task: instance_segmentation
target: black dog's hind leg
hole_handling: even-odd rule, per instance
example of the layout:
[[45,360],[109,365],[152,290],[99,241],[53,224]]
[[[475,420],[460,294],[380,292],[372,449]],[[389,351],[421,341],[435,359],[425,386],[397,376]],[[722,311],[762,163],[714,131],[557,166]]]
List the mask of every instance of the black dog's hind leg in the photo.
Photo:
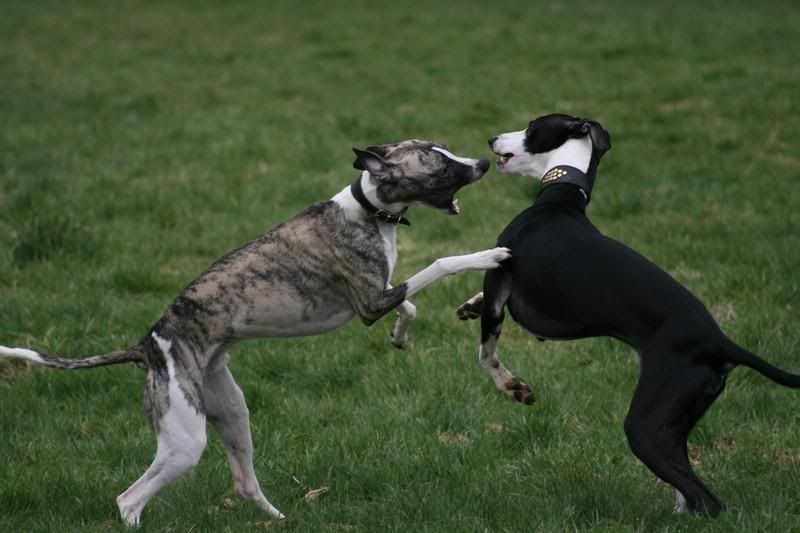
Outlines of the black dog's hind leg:
[[496,345],[500,335],[505,314],[503,310],[510,294],[510,278],[502,267],[486,273],[484,279],[483,303],[481,318],[481,341],[479,351],[479,361],[482,368],[489,373],[498,389],[505,394],[522,403],[529,404],[533,403],[534,397],[530,386],[516,378],[509,370],[504,367],[497,357]]
[[674,487],[679,493],[677,510],[681,511],[706,512],[715,517],[724,507],[723,503],[694,472],[689,461],[687,449],[687,438],[692,429],[723,390],[726,376],[725,372],[704,364],[691,364],[682,354],[645,354],[642,359],[642,371],[625,423],[625,431],[632,451],[648,468],[660,478]]

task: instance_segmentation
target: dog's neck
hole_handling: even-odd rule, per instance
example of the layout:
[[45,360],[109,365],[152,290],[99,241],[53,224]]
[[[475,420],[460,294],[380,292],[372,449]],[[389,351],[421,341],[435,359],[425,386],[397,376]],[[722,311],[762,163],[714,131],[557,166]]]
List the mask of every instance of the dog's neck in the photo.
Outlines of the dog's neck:
[[577,169],[584,173],[587,173],[591,162],[593,151],[593,145],[588,135],[581,138],[570,139],[565,142],[559,147],[552,151],[545,167],[548,171],[557,166],[569,166]]
[[[591,140],[588,135],[577,139],[570,139],[557,149],[553,150],[545,166],[546,170],[541,179],[540,197],[546,190],[558,185],[557,189],[566,188],[567,196],[577,198],[578,193],[581,197],[583,209],[589,203],[595,176],[597,165]],[[552,197],[554,194],[547,194],[546,197]]]
[[376,179],[367,171],[363,171],[354,183],[335,195],[332,200],[340,205],[349,213],[360,216],[374,217],[378,222],[395,225],[399,223],[409,225],[408,221],[402,216],[409,206],[401,203],[386,203],[380,200],[377,193],[378,184]]

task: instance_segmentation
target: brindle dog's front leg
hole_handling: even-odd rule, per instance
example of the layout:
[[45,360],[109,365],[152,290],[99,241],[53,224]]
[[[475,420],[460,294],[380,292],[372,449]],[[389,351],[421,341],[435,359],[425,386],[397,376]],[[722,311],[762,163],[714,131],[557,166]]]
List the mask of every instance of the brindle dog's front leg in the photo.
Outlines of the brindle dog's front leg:
[[403,304],[405,300],[443,277],[468,271],[482,271],[497,268],[504,261],[511,257],[511,251],[506,248],[499,247],[470,254],[441,258],[413,276],[399,286],[385,289],[376,294],[367,287],[360,287],[353,291],[355,298],[354,306],[361,319],[365,324],[370,325],[390,311]]
[[406,299],[396,309],[398,317],[390,333],[392,340],[392,344],[399,349],[405,348],[407,341],[407,331],[412,321],[416,319],[416,306]]

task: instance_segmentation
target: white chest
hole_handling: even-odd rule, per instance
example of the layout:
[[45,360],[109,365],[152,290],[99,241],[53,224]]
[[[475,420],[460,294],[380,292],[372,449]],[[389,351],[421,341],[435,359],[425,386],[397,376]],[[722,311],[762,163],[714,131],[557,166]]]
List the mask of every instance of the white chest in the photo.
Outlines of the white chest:
[[386,257],[388,268],[388,275],[387,284],[391,282],[392,277],[397,258],[396,231],[396,226],[388,224],[379,224],[379,230],[381,234],[384,246],[384,252]]

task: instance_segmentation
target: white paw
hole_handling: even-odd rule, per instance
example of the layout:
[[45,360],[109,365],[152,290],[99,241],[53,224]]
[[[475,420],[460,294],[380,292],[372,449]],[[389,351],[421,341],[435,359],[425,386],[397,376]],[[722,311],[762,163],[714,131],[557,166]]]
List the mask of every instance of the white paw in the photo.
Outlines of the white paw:
[[404,349],[407,344],[407,335],[404,329],[405,329],[401,323],[402,319],[397,319],[396,323],[390,332],[391,342],[393,346],[399,349]]
[[687,502],[685,498],[681,492],[676,489],[675,491],[676,501],[673,510],[674,514],[685,514],[689,511]]
[[138,528],[140,524],[140,513],[136,512],[131,512],[121,509],[120,511],[121,517],[126,526],[130,528]]
[[476,270],[488,270],[498,268],[503,261],[508,260],[511,256],[511,250],[504,247],[498,247],[493,249],[475,253],[472,257],[475,257],[475,262],[472,267]]

